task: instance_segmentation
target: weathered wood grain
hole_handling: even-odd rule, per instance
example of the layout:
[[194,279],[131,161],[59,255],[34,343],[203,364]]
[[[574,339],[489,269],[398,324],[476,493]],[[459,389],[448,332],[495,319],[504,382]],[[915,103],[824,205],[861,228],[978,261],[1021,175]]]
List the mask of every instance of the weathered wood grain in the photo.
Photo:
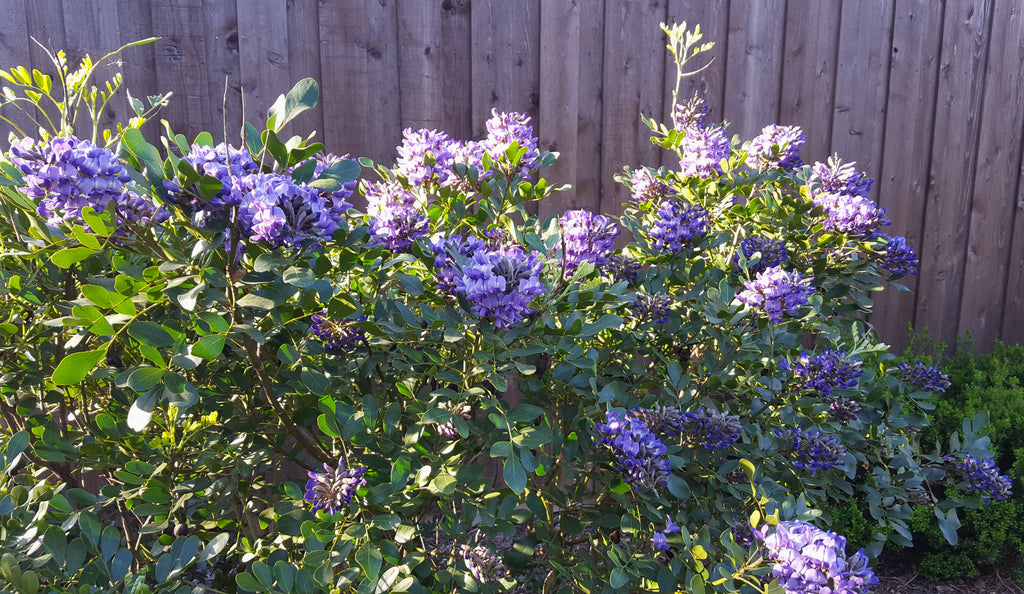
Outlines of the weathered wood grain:
[[923,255],[914,323],[917,329],[928,328],[934,340],[954,344],[959,330],[959,310],[977,159],[992,13],[990,1],[948,3],[946,7],[933,143],[925,221],[921,250]]
[[659,23],[665,22],[667,14],[667,1],[654,1],[608,0],[605,6],[604,79],[615,83],[604,87],[601,183],[601,212],[618,215],[623,212],[623,205],[629,198],[629,189],[614,180],[614,176],[622,172],[624,167],[658,166],[661,160],[660,149],[649,142],[650,130],[639,121],[641,112],[649,118],[663,114],[665,65],[663,37],[650,35],[650,31],[658,31]]
[[[867,172],[871,178],[877,180],[881,173],[882,151],[883,146],[894,6],[892,2],[843,2],[841,21],[859,25],[843,27],[840,32],[836,83],[831,138],[831,152],[838,154],[845,161],[856,161],[859,169]],[[877,188],[873,187],[871,196],[877,200]]]
[[729,130],[730,135],[739,134],[743,140],[747,140],[757,135],[765,126],[776,122],[778,118],[781,85],[783,36],[785,13],[785,0],[732,0],[730,7],[724,111],[724,118],[731,123]]
[[831,126],[839,45],[841,0],[790,0],[787,4],[784,50],[782,64],[781,100],[778,124],[798,125],[804,130],[806,140],[800,156],[807,163],[827,160],[831,150]]
[[[31,69],[32,65],[29,49],[29,39],[25,6],[23,2],[12,2],[5,19],[0,20],[0,70],[8,70],[19,65]],[[35,126],[32,120],[16,107],[10,104],[0,108],[0,115],[20,128],[26,133],[32,133]],[[0,146],[6,151],[8,147],[6,130],[14,129],[4,121],[0,121],[0,131],[5,132],[0,139]],[[5,80],[3,86],[10,86]],[[29,109],[26,105],[22,107]]]
[[175,93],[169,104],[159,116],[171,123],[174,130],[191,138],[200,132],[212,128],[210,102],[219,100],[219,95],[210,92],[208,81],[208,68],[206,52],[206,26],[199,17],[204,9],[202,0],[153,0],[150,6],[154,36],[161,37],[155,44],[157,82],[160,89]]
[[[725,90],[725,77],[729,20],[729,0],[669,0],[667,24],[684,23],[691,29],[699,24],[703,37],[702,42],[715,42],[715,47],[686,66],[690,72],[712,62],[708,68],[693,76],[684,78],[679,90],[679,100],[685,100],[697,93],[702,97],[709,108],[709,121],[716,122],[722,121]],[[671,54],[665,49],[665,111],[657,117],[666,123],[671,115],[671,99],[675,84],[675,64]],[[667,43],[667,37],[658,30],[662,42]],[[671,154],[666,152],[666,158],[672,161]],[[664,165],[675,166],[666,161]]]
[[574,186],[576,204],[598,213],[601,209],[601,191],[602,177],[601,170],[603,147],[603,100],[604,80],[602,75],[604,62],[604,30],[605,0],[586,0],[586,10],[580,10],[579,53],[579,87],[577,99],[577,153],[575,157],[576,180]]
[[1002,329],[1004,309],[1001,297],[1007,284],[1011,243],[1020,174],[1021,146],[1024,135],[1024,39],[1024,4],[1011,0],[997,0],[993,6],[989,54],[986,71],[977,154],[977,169],[973,186],[960,309],[959,334],[970,332],[976,349],[982,352],[989,352]]
[[[545,59],[540,62],[540,103],[538,123],[540,149],[561,153],[555,166],[542,173],[554,185],[575,184],[577,176],[579,94],[581,61],[580,16],[581,8],[577,1],[541,0],[541,56],[560,56],[560,60]],[[600,206],[593,196],[579,197],[574,189],[556,195],[538,205],[538,213],[544,218],[572,209],[594,210]]]
[[[321,83],[319,12],[317,0],[288,0],[286,4],[288,27],[287,26],[289,78],[289,88],[303,78],[310,77]],[[296,134],[306,137],[312,132],[317,132],[315,139],[322,141],[324,117],[322,101],[318,101],[315,107],[299,115],[290,126],[289,135]]]
[[[241,82],[245,105],[245,120],[252,123],[259,129],[263,129],[267,119],[267,111],[279,95],[287,92],[293,83],[290,79],[287,12],[285,3],[256,0],[237,0],[238,42]],[[281,133],[286,137],[294,133],[293,129]]]
[[[940,37],[935,33],[942,30],[943,6],[930,0],[899,0],[896,4],[884,140],[882,170],[876,185],[880,204],[885,207],[892,224],[885,232],[894,236],[904,236],[921,257],[921,244],[928,183],[939,63]],[[893,288],[873,296],[874,311],[871,320],[883,339],[897,350],[902,350],[907,344],[906,326],[913,323],[918,275],[907,275],[899,281],[912,292],[899,292]]]
[[[204,0],[204,46],[208,66],[206,73],[210,96],[208,106],[210,111],[208,131],[218,140],[225,140],[236,147],[244,145],[242,129],[243,119],[242,82],[237,2],[230,0]],[[247,89],[246,100],[252,99]],[[251,102],[247,107],[254,107]]]

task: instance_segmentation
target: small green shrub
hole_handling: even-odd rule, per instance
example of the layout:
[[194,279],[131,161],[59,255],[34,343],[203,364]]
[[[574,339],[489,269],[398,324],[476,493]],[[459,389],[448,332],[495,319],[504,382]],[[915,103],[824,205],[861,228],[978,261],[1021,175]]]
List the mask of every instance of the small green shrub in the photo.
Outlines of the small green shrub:
[[980,508],[963,510],[958,544],[952,547],[943,539],[931,506],[916,506],[911,523],[920,560],[915,569],[923,577],[934,580],[978,575],[983,566],[1019,567],[1024,559],[1024,490],[1020,487],[1024,482],[1024,438],[1019,429],[1024,423],[1024,346],[998,343],[990,354],[975,356],[963,350],[959,351],[942,366],[952,385],[947,392],[936,396],[933,424],[921,432],[921,443],[926,449],[960,426],[961,419],[986,411],[990,420],[981,434],[990,438],[996,464],[1009,470],[1008,474],[1014,481],[1015,493],[1009,501],[995,501]]

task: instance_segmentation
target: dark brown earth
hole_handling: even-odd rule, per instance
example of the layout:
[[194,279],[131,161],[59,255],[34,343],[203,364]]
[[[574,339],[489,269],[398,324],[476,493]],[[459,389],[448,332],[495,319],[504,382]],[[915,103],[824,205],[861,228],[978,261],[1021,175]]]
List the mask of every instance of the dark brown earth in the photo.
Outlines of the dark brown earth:
[[915,575],[906,567],[881,566],[876,569],[880,582],[870,589],[872,594],[1024,594],[1024,588],[1010,578],[1006,571],[992,570],[977,577],[942,581],[930,581]]

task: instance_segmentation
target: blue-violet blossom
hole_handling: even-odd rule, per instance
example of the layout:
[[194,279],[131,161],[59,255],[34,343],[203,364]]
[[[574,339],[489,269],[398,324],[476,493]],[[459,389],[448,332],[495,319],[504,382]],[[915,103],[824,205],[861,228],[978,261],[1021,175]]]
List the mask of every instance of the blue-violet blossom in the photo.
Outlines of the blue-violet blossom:
[[346,468],[343,460],[339,459],[337,466],[334,468],[324,463],[324,473],[309,472],[304,498],[312,502],[314,511],[319,509],[331,514],[336,513],[351,501],[358,488],[366,484],[364,476],[366,468]]
[[905,383],[915,387],[919,390],[936,393],[942,393],[949,389],[951,384],[947,375],[941,372],[938,368],[927,366],[919,360],[912,366],[904,361],[898,365],[900,379]]
[[785,431],[774,430],[775,435],[784,441],[787,445],[783,448],[794,467],[806,469],[814,473],[820,470],[827,470],[845,466],[844,458],[848,452],[836,436],[823,434],[820,430],[812,429],[804,431],[794,428],[790,428]]
[[804,386],[816,390],[823,396],[830,396],[833,389],[851,389],[856,387],[859,378],[863,372],[861,368],[863,362],[859,360],[848,360],[845,352],[831,349],[827,349],[819,355],[813,355],[803,352],[793,364],[783,359],[779,365],[784,369],[792,371],[794,375],[805,379]]
[[674,198],[669,198],[662,202],[654,218],[653,224],[649,232],[654,249],[675,254],[685,247],[689,247],[695,244],[700,236],[706,233],[709,213],[703,206],[696,204],[690,204]]
[[721,161],[728,158],[730,153],[729,141],[722,126],[707,126],[705,127],[690,127],[685,130],[685,134],[680,141],[679,146],[681,175],[687,177],[709,178],[722,173]]
[[[347,320],[343,323],[330,319],[325,308],[320,314],[312,314],[310,332],[322,342],[325,350],[332,353],[340,353],[353,349],[365,336],[365,331],[353,325],[351,321]],[[365,321],[365,315],[359,319]]]
[[994,499],[1000,501],[1007,501],[1012,494],[1012,481],[1008,476],[999,474],[1000,470],[989,457],[979,461],[968,452],[960,462],[949,456],[945,456],[944,460],[952,466],[953,474],[962,481],[962,486],[970,490],[980,492],[982,499],[987,503]]
[[[788,251],[784,241],[762,236],[750,236],[741,241],[739,250],[747,261],[747,270],[752,274],[756,274],[774,266],[778,266],[788,260]],[[739,253],[733,256],[733,264],[738,267],[740,263]],[[755,256],[759,257],[754,260]]]
[[543,265],[533,253],[527,254],[519,246],[487,246],[475,251],[462,266],[461,274],[454,277],[456,291],[464,296],[472,304],[471,311],[480,317],[492,319],[497,328],[508,328],[522,321],[535,311],[528,306],[532,299],[544,293],[546,289],[539,279]]
[[917,274],[919,267],[919,259],[917,254],[909,245],[905,237],[880,234],[880,238],[885,239],[885,254],[880,260],[880,265],[895,275],[912,274]]
[[516,174],[525,179],[529,177],[530,171],[538,167],[540,154],[537,147],[538,138],[533,135],[533,129],[530,123],[531,118],[524,113],[513,112],[509,113],[499,112],[495,107],[492,111],[492,116],[486,123],[488,135],[481,143],[486,153],[495,163],[507,161],[506,152],[514,142],[521,150],[526,149],[524,153],[517,163],[509,163],[512,170],[507,173]]
[[867,557],[862,548],[852,555],[847,555],[845,538],[834,533],[824,531],[808,523],[799,521],[785,521],[779,523],[768,536],[757,535],[764,543],[768,558],[773,561],[772,575],[776,577],[787,594],[867,594],[870,586],[879,581],[869,566]]
[[783,314],[795,315],[800,307],[808,302],[810,296],[816,290],[810,285],[814,277],[802,278],[799,272],[788,272],[775,265],[757,274],[754,279],[744,282],[744,290],[736,296],[739,301],[767,313],[770,322],[775,323],[781,321]]
[[615,240],[621,233],[614,221],[602,215],[596,215],[586,210],[571,210],[564,213],[559,219],[562,235],[564,274],[569,277],[581,263],[589,262],[598,267],[606,263],[608,254],[614,249]]
[[429,220],[419,209],[424,201],[394,182],[372,182],[366,185],[365,195],[367,200],[367,214],[371,217],[370,230],[371,238],[370,245],[381,245],[393,252],[406,252],[416,240],[427,233]]
[[429,182],[443,184],[450,174],[454,159],[451,149],[451,140],[446,132],[433,130],[408,128],[403,131],[403,142],[397,149],[398,155],[394,171],[406,177],[411,185],[419,186]]
[[625,475],[624,480],[635,487],[642,486],[654,488],[658,485],[666,485],[671,469],[667,454],[667,448],[657,435],[651,431],[643,420],[633,415],[624,415],[615,411],[607,411],[605,424],[599,423],[595,427],[600,443],[609,447],[618,461],[617,469]]
[[764,171],[778,169],[786,171],[791,171],[803,165],[798,154],[806,139],[800,127],[796,126],[782,126],[773,124],[763,128],[761,134],[754,138],[746,147],[748,154],[748,162],[751,167]]
[[843,163],[836,155],[829,158],[827,163],[816,162],[812,167],[812,174],[808,182],[814,193],[833,194],[868,197],[873,181],[866,173],[857,171],[854,163]]

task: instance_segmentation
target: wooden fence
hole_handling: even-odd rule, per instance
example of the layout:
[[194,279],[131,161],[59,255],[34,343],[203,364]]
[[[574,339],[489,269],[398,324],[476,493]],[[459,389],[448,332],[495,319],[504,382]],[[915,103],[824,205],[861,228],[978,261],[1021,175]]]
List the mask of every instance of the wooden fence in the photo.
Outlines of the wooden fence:
[[[878,295],[873,321],[887,340],[899,347],[908,323],[946,342],[969,330],[981,351],[997,339],[1024,342],[1024,194],[1021,186],[1024,103],[1024,3],[1015,0],[428,0],[0,0],[0,64],[47,67],[44,55],[29,39],[65,49],[72,58],[108,51],[127,41],[159,35],[157,43],[125,52],[120,68],[135,95],[174,91],[174,100],[161,115],[189,136],[206,129],[236,140],[244,104],[248,121],[261,120],[273,99],[301,77],[314,76],[322,85],[322,105],[295,122],[293,132],[318,130],[329,149],[390,163],[404,127],[443,128],[455,137],[480,137],[491,108],[529,112],[544,147],[563,154],[550,178],[574,185],[574,190],[539,207],[543,215],[573,207],[619,213],[626,193],[611,177],[625,165],[676,165],[649,143],[638,113],[665,119],[673,82],[659,22],[700,23],[707,39],[717,42],[714,65],[688,82],[683,92],[702,91],[712,107],[712,118],[729,120],[731,133],[750,138],[768,123],[800,124],[807,134],[804,161],[823,160],[835,152],[876,178],[872,196],[888,209],[892,233],[907,236],[921,255],[921,275],[908,281],[913,293]],[[106,117],[124,118],[127,105],[117,104]]]

